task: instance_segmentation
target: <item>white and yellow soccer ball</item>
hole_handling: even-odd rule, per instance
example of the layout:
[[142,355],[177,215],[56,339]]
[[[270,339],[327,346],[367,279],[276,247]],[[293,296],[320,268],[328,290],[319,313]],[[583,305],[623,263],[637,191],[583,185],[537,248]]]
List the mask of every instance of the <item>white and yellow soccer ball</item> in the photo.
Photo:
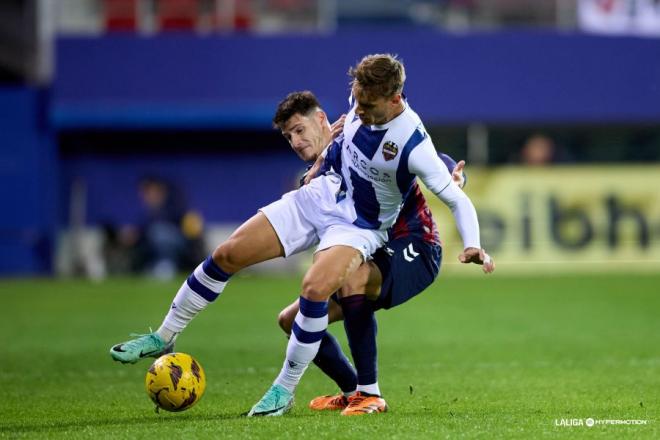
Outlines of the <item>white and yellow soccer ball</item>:
[[200,364],[190,355],[183,353],[170,353],[160,357],[152,364],[147,373],[145,381],[146,390],[150,398],[158,407],[168,411],[183,411],[193,406],[203,395],[206,385],[206,380],[204,371]]

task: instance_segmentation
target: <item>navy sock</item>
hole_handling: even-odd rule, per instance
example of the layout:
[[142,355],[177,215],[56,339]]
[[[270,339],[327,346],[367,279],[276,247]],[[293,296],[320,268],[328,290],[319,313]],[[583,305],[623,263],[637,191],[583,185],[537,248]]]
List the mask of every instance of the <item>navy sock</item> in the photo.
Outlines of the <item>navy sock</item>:
[[357,372],[358,378],[358,384],[363,385],[373,384],[377,382],[377,350],[376,345],[377,323],[372,305],[367,299],[365,295],[355,295],[347,297],[341,298],[340,303],[344,316],[344,324],[350,348]]
[[338,341],[327,331],[322,340],[317,355],[313,361],[324,373],[337,383],[343,393],[347,393],[355,391],[357,384],[357,376],[356,371],[342,351]]

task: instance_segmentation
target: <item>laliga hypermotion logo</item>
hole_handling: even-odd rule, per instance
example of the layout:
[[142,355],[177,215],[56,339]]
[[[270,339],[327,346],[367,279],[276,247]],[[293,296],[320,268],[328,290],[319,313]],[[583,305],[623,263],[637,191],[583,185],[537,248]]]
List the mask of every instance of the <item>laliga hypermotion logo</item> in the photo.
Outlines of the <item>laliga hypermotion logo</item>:
[[382,152],[384,159],[387,161],[393,160],[397,155],[398,153],[398,146],[393,142],[392,141],[388,141],[383,145]]

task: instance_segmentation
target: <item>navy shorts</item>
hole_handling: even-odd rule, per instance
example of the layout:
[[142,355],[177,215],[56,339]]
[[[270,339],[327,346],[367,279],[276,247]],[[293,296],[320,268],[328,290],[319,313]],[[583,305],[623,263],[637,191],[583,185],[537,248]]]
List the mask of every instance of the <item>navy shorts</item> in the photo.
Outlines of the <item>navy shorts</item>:
[[442,249],[440,245],[429,243],[419,238],[413,237],[404,237],[387,242],[385,246],[378,249],[372,256],[374,263],[378,266],[383,278],[380,295],[374,306],[375,310],[382,309],[388,309],[402,304],[420,293],[433,283],[439,272],[442,256]]

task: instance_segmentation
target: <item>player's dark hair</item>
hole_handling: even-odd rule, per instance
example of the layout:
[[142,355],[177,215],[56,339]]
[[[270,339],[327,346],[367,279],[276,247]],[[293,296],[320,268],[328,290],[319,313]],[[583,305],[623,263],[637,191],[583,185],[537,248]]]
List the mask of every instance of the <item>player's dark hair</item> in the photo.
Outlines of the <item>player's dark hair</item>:
[[293,92],[287,95],[286,98],[279,103],[273,120],[273,124],[274,128],[282,129],[287,121],[295,114],[308,115],[315,110],[320,109],[320,105],[314,94],[310,91],[299,91],[297,92]]
[[402,92],[406,77],[405,70],[403,63],[398,59],[397,55],[387,54],[372,54],[364,57],[356,66],[349,69],[348,74],[352,79],[351,86],[358,85],[366,93],[372,96],[376,96],[388,98],[398,93]]

